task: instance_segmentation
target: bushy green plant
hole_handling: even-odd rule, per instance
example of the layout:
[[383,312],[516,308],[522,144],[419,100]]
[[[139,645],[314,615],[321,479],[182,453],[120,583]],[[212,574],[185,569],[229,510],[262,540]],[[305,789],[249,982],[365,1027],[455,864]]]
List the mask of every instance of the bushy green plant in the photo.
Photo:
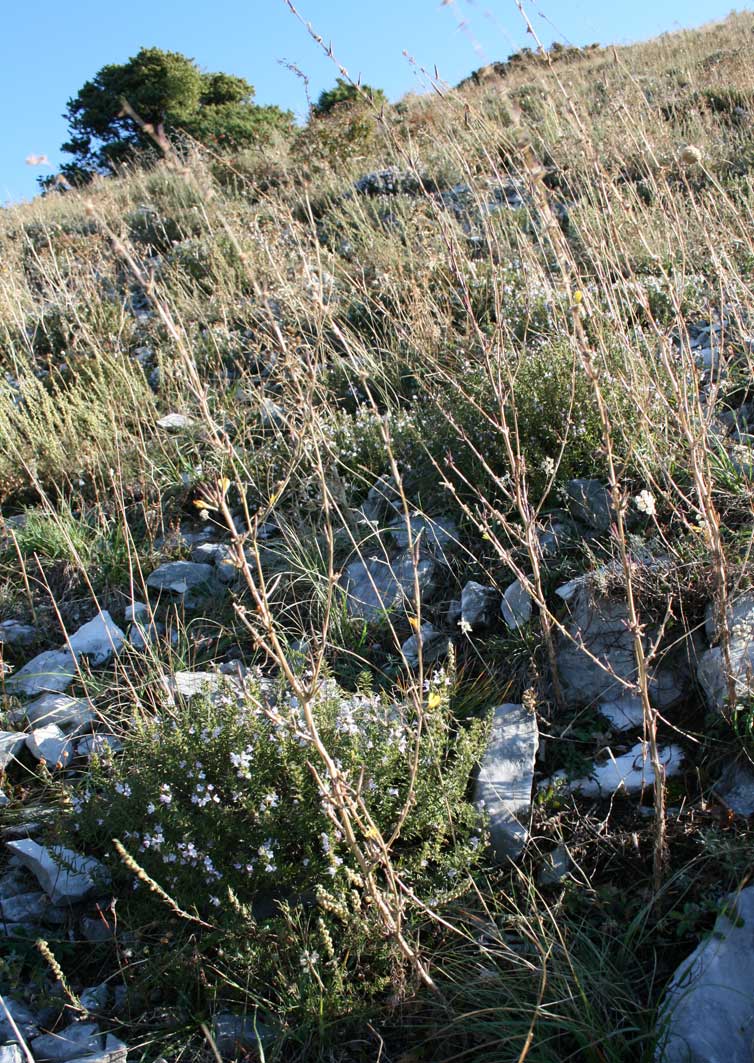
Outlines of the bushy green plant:
[[323,90],[313,108],[314,113],[321,116],[329,113],[338,106],[352,104],[364,100],[368,100],[378,108],[387,103],[387,97],[383,90],[373,88],[366,84],[357,85],[338,77],[335,86],[328,90]]
[[[297,699],[281,688],[273,692],[258,677],[240,690],[234,685],[131,723],[121,756],[95,762],[85,783],[72,789],[72,827],[79,845],[101,853],[111,868],[119,895],[119,921],[146,960],[140,983],[157,983],[168,998],[203,1008],[217,991],[246,1003],[262,1001],[279,1020],[295,1010],[299,1020],[332,1015],[387,988],[401,964],[400,956],[362,886],[358,865],[338,826],[329,789],[316,781],[317,760]],[[449,711],[450,678],[440,673],[432,681],[423,720],[413,798],[393,851],[394,869],[406,886],[428,904],[440,903],[480,861],[485,833],[479,814],[467,798],[468,776],[481,751],[483,727],[479,720],[459,729]],[[366,691],[346,696],[331,679],[322,681],[313,706],[322,739],[353,787],[359,790],[378,829],[390,835],[408,796],[418,719],[414,709],[390,703]],[[120,862],[111,844],[117,837],[148,877],[158,883],[180,908],[212,925],[212,930],[171,916],[171,908]]]

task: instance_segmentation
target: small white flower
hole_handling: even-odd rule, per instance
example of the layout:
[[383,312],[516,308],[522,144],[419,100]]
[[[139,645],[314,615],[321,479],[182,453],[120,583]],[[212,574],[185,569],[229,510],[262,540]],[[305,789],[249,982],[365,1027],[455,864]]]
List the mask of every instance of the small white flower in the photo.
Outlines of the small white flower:
[[646,489],[640,492],[634,499],[635,504],[638,510],[649,516],[654,516],[656,512],[655,497]]

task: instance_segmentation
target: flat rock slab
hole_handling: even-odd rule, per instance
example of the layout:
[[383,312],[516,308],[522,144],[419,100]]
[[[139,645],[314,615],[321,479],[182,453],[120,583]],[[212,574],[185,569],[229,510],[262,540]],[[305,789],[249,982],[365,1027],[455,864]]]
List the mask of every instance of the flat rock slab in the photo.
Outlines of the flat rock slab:
[[36,629],[29,625],[24,624],[16,620],[11,619],[0,622],[0,641],[4,646],[17,647],[27,646],[33,643],[37,637]]
[[[607,798],[618,792],[629,794],[638,793],[652,786],[654,782],[654,772],[650,758],[648,747],[638,742],[630,751],[618,756],[610,756],[607,760],[595,765],[590,775],[567,783],[566,788],[589,798]],[[659,749],[660,759],[667,777],[676,774],[681,770],[683,751],[680,747],[672,745]],[[565,773],[557,771],[545,785],[561,780],[565,780]]]
[[44,847],[30,839],[6,842],[6,848],[20,859],[21,863],[30,870],[54,904],[75,904],[101,891],[109,885],[110,877],[106,869],[94,858],[83,856],[61,846]]
[[643,705],[640,697],[633,695],[627,694],[609,701],[598,704],[598,712],[609,720],[614,731],[623,731],[643,726],[644,718]]
[[423,664],[430,663],[439,659],[447,653],[449,637],[446,633],[435,628],[432,624],[423,623],[418,634],[410,636],[401,647],[402,652],[409,666],[415,668],[419,665],[419,650],[421,646]]
[[62,730],[55,724],[50,724],[34,729],[26,738],[26,746],[34,759],[45,764],[48,769],[53,770],[65,767],[73,754],[73,739],[66,736]]
[[[441,551],[457,540],[458,532],[456,525],[451,520],[445,519],[436,520],[415,514],[410,516],[411,537],[414,544],[419,540],[422,546],[427,546],[436,551]],[[409,534],[405,519],[400,517],[388,524],[388,530],[392,538],[401,549],[406,549],[409,544]]]
[[492,844],[496,856],[501,862],[518,857],[527,843],[535,760],[539,741],[536,716],[520,704],[504,704],[494,708],[490,738],[479,770],[474,797],[475,803],[484,807],[489,816],[489,826]]
[[613,519],[613,513],[610,493],[607,487],[599,481],[588,479],[573,479],[566,484],[566,505],[571,516],[575,519],[599,532],[605,532],[609,530]]
[[35,1059],[41,1063],[66,1063],[77,1058],[91,1056],[101,1051],[104,1046],[104,1037],[96,1023],[78,1022],[66,1027],[58,1033],[44,1034],[32,1039],[31,1046]]
[[754,887],[750,886],[728,899],[728,913],[718,915],[713,932],[678,968],[669,984],[659,1013],[660,1035],[655,1057],[657,1063],[752,1063],[754,1041]]
[[[587,585],[582,583],[574,587],[567,600],[570,614],[565,626],[568,634],[558,637],[557,661],[558,673],[566,703],[571,707],[615,701],[629,693],[625,684],[635,687],[637,672],[632,635],[628,625],[628,608],[623,599],[593,595]],[[650,696],[654,705],[662,709],[668,708],[683,697],[687,687],[686,676],[679,667],[677,672],[662,665],[654,670],[650,678]],[[652,635],[651,631],[646,637],[648,642]]]

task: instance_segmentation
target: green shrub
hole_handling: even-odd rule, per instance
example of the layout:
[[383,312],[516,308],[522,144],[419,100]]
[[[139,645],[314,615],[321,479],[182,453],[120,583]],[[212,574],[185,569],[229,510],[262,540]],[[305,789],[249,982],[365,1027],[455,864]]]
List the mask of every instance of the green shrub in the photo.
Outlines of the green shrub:
[[[337,826],[329,797],[316,781],[313,766],[319,766],[296,698],[280,688],[273,695],[260,680],[248,681],[243,694],[233,685],[160,714],[131,721],[122,755],[94,763],[88,780],[71,790],[72,827],[83,847],[101,852],[113,871],[119,902],[119,923],[143,961],[139,985],[185,1007],[206,1008],[216,993],[246,1005],[264,1001],[269,1016],[282,1020],[295,1011],[297,1022],[330,1018],[390,987],[402,960],[362,887],[357,863]],[[479,814],[466,797],[470,772],[481,751],[484,728],[478,720],[460,729],[449,714],[449,678],[439,673],[433,681],[423,725],[413,800],[392,854],[397,875],[427,904],[439,903],[480,863],[484,833]],[[355,789],[359,789],[378,828],[389,836],[407,797],[417,721],[415,710],[386,702],[366,691],[346,696],[332,680],[324,680],[313,706],[324,743]],[[181,908],[212,925],[212,930],[172,916],[170,908],[124,866],[112,849],[114,837]]]

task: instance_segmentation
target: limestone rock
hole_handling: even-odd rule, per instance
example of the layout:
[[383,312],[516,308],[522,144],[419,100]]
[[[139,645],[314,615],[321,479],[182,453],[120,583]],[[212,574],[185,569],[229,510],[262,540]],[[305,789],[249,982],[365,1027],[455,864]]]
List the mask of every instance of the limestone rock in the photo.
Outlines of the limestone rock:
[[438,659],[447,653],[449,638],[447,634],[435,628],[432,624],[424,623],[418,632],[405,641],[401,648],[404,656],[410,667],[418,667],[419,659],[419,647],[421,644],[423,664],[427,664]]
[[718,916],[713,931],[679,967],[668,985],[659,1015],[660,1031],[655,1058],[658,1063],[751,1063],[754,1038],[754,885],[729,898],[727,911]]
[[[346,593],[346,602],[349,615],[366,620],[376,620],[386,613],[412,602],[414,595],[414,560],[407,550],[391,560],[386,557],[373,557],[363,560],[355,560],[346,566],[342,579],[342,585]],[[424,600],[434,590],[437,573],[437,561],[427,556],[419,559],[416,572],[420,593]]]
[[69,849],[57,845],[46,848],[29,839],[6,842],[6,847],[33,873],[42,889],[46,892],[54,904],[75,904],[101,891],[109,882],[109,872],[94,858],[83,856]]
[[[651,788],[655,779],[648,747],[639,742],[628,752],[617,756],[609,755],[607,759],[595,765],[589,776],[568,782],[566,790],[579,793],[583,796],[596,799],[609,797],[618,792],[634,794]],[[666,778],[680,772],[684,752],[679,746],[671,745],[658,750]],[[554,774],[543,786],[565,780],[565,773],[561,771]]]
[[0,644],[14,648],[27,646],[33,643],[37,637],[37,632],[32,626],[24,624],[14,619],[11,619],[0,622]]
[[12,761],[16,759],[25,745],[26,737],[25,733],[0,731],[0,771],[6,771]]
[[460,619],[464,632],[475,631],[487,627],[494,622],[500,601],[500,594],[495,588],[483,585],[474,581],[469,581],[463,586],[460,607]]
[[748,763],[739,763],[730,766],[724,773],[721,779],[715,787],[715,793],[726,806],[736,815],[747,817],[754,815],[754,773]]
[[54,724],[66,731],[78,731],[92,724],[96,718],[87,699],[76,699],[64,694],[56,693],[48,693],[41,696],[29,704],[22,710],[13,716],[14,723],[25,718],[32,727],[46,726]]
[[539,740],[536,716],[520,704],[503,704],[494,709],[490,739],[480,767],[475,789],[475,802],[483,805],[488,814],[492,844],[497,858],[501,861],[517,858],[527,843],[535,760]]
[[77,674],[76,664],[69,651],[65,650],[48,650],[36,656],[15,673],[6,679],[5,685],[8,692],[33,697],[45,692],[65,692]]
[[191,427],[194,423],[192,419],[186,415],[175,412],[171,412],[156,421],[157,426],[165,430],[176,432]]
[[204,598],[218,592],[218,581],[213,565],[179,560],[166,563],[158,567],[147,579],[147,585],[152,589],[169,592],[179,597],[187,608],[192,608]]
[[107,611],[102,611],[78,630],[70,639],[70,648],[77,658],[82,655],[87,657],[93,666],[98,666],[106,663],[113,655],[119,653],[125,641],[125,636],[122,630],[116,625]]
[[36,761],[43,762],[49,770],[65,767],[73,753],[73,742],[56,724],[50,724],[34,729],[26,738],[26,745],[29,751]]
[[90,1057],[101,1051],[103,1044],[103,1036],[96,1024],[85,1022],[74,1022],[57,1033],[44,1034],[34,1038],[30,1044],[35,1058],[40,1063],[65,1063],[81,1057]]
[[518,578],[506,588],[501,605],[501,613],[504,621],[510,630],[518,630],[524,626],[531,620],[532,612],[532,603],[530,595]]
[[[737,699],[745,699],[751,696],[754,690],[754,594],[748,593],[739,598],[733,605],[728,615],[730,630],[730,661]],[[703,653],[699,661],[697,675],[710,708],[722,713],[728,698],[728,685],[721,646],[716,646]],[[714,621],[708,609],[706,628],[709,635],[714,633]]]
[[573,479],[566,484],[567,508],[572,517],[598,532],[604,532],[608,531],[613,520],[613,514],[610,493],[607,487],[599,481],[591,479]]

